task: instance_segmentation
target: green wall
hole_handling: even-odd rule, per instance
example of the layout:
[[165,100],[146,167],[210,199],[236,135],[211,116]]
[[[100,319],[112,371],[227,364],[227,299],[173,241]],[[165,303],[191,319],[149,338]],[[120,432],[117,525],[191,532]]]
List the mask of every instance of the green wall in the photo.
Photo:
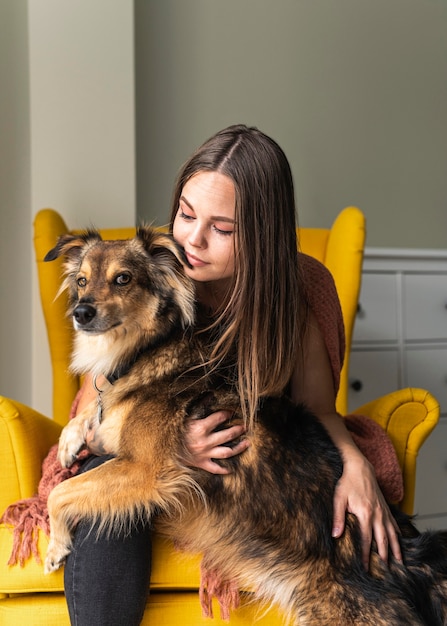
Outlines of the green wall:
[[391,247],[445,248],[447,239],[447,2],[425,0],[224,0],[136,0],[137,204],[140,218],[165,221],[175,172],[192,150],[211,134],[230,123],[241,122],[257,125],[278,140],[290,159],[295,178],[300,221],[303,226],[328,226],[341,208],[351,203],[360,206],[368,217],[368,246]]

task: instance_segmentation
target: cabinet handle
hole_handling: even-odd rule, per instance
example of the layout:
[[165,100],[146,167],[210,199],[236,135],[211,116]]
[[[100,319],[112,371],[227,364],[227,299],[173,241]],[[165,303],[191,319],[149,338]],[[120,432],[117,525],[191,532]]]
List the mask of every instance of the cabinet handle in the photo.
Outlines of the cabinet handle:
[[357,380],[353,380],[350,384],[351,389],[356,392],[360,392],[363,388],[363,384],[361,380],[355,379]]
[[357,309],[356,313],[358,318],[363,319],[365,316],[365,311],[362,306],[360,302],[359,301],[357,305]]

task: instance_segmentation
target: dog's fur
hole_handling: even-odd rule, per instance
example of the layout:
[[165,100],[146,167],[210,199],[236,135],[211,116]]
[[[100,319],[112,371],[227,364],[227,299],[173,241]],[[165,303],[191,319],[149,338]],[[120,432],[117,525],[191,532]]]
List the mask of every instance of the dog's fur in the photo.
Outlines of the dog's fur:
[[439,625],[447,623],[447,538],[445,533],[419,533],[405,520],[411,538],[402,537],[404,566],[391,558],[388,567],[373,550],[368,573],[362,566],[359,526],[356,518],[348,513],[344,535],[338,539],[331,538],[334,487],[343,470],[339,453],[321,423],[303,407],[296,407],[283,397],[264,400],[255,423],[249,429],[250,447],[243,453],[223,462],[233,469],[229,475],[215,475],[185,466],[184,442],[187,418],[199,418],[219,408],[230,408],[240,422],[237,396],[225,377],[207,373],[208,335],[196,331],[194,287],[183,271],[184,257],[171,237],[142,226],[133,240],[103,242],[97,232],[62,236],[45,260],[66,257],[64,289],[68,290],[76,334],[72,368],[77,372],[104,374],[114,381],[102,390],[102,422],[93,403],[63,429],[58,455],[63,465],[70,465],[84,444],[87,429],[94,424],[107,449],[117,457],[56,487],[49,497],[51,536],[46,561],[46,572],[57,570],[71,549],[70,531],[80,518],[99,520],[104,528],[120,529],[139,517],[149,519],[156,513],[160,530],[192,551],[203,553],[206,567],[218,569],[227,580],[236,580],[241,589],[253,589],[257,599],[279,605],[293,624],[326,626],[351,625]]

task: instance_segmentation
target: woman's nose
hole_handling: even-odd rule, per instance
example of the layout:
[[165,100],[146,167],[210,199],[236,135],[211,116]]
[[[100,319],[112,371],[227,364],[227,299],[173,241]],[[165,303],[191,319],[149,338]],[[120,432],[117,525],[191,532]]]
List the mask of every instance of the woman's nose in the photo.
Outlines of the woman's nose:
[[199,224],[193,228],[188,237],[190,245],[196,247],[203,248],[205,240],[203,229]]

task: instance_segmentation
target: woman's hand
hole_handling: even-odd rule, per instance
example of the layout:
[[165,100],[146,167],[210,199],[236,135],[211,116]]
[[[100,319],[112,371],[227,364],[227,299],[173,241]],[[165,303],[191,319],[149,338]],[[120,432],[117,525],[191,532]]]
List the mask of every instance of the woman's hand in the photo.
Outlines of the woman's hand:
[[245,432],[244,425],[235,425],[216,430],[220,426],[231,419],[232,413],[228,411],[218,411],[202,419],[189,419],[185,441],[186,453],[184,461],[190,466],[200,468],[214,474],[229,474],[231,470],[221,466],[216,460],[231,458],[243,452],[250,445],[248,439],[243,439],[231,447],[226,445],[242,436]]
[[362,559],[365,569],[368,570],[369,566],[372,538],[375,539],[379,555],[384,562],[388,562],[389,549],[397,560],[402,561],[402,556],[399,539],[399,529],[392,515],[376,480],[373,468],[364,456],[354,448],[349,455],[345,453],[343,473],[336,487],[334,498],[334,518],[332,535],[337,538],[343,534],[345,523],[346,512],[353,513],[359,521],[362,540]]

